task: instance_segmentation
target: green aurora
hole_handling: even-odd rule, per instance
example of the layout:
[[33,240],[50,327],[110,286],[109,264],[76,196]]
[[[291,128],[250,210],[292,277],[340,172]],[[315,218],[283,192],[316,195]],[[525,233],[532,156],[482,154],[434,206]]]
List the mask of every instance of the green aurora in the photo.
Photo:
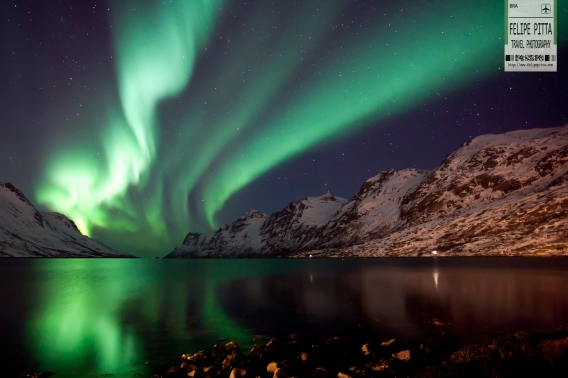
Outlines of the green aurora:
[[[435,6],[414,4],[399,10],[406,16],[373,21],[376,26],[364,29],[355,36],[334,36],[334,24],[347,3],[339,0],[303,2],[299,5],[254,3],[242,22],[242,28],[230,35],[221,35],[222,21],[230,17],[230,2],[218,0],[193,0],[167,3],[156,1],[118,2],[112,10],[113,36],[119,104],[111,103],[106,114],[91,125],[97,139],[62,147],[45,162],[45,174],[35,192],[38,203],[70,216],[84,234],[98,236],[110,231],[119,247],[150,251],[163,250],[179,244],[187,232],[218,228],[216,216],[230,197],[278,165],[322,144],[354,133],[369,122],[403,113],[437,93],[450,93],[501,71],[503,48],[503,5],[492,1],[462,2],[458,8],[450,1],[437,2]],[[183,101],[183,111],[167,123],[161,121],[161,113],[172,108]],[[217,39],[222,39],[232,47],[223,52]],[[274,33],[275,24],[289,33]],[[102,154],[94,152],[93,144],[101,146]],[[291,7],[294,17],[282,17]]]

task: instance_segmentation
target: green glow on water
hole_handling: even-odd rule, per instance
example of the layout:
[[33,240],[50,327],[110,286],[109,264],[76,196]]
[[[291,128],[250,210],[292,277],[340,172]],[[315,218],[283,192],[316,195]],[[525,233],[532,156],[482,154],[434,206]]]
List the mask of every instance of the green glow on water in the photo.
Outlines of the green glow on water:
[[[54,259],[34,262],[37,283],[42,283],[35,287],[34,297],[39,298],[37,307],[28,323],[28,343],[32,347],[31,356],[39,361],[42,370],[52,370],[59,376],[99,376],[104,373],[131,378],[134,372],[146,372],[149,367],[144,364],[149,358],[153,365],[169,362],[147,355],[158,354],[162,347],[172,353],[169,359],[219,343],[219,338],[234,339],[239,343],[252,340],[253,335],[228,314],[223,308],[218,297],[223,284],[252,273],[231,261],[200,261],[190,264],[180,264],[176,261],[132,260],[113,259],[105,260],[75,259]],[[163,340],[171,340],[171,345],[149,347],[153,340],[147,338],[156,332],[160,333]],[[171,349],[182,344],[179,340],[185,340],[189,350]],[[199,325],[198,331],[190,325],[190,321],[195,316]],[[196,344],[196,340],[205,338],[207,344]],[[193,303],[196,307],[188,307],[188,303]],[[167,277],[177,277],[171,282]]]
[[[78,259],[44,261],[41,262],[43,276],[42,281],[50,284],[40,288],[42,298],[40,307],[30,325],[29,336],[36,348],[37,355],[44,366],[57,372],[63,376],[71,375],[77,366],[91,365],[93,374],[122,371],[141,359],[141,349],[134,333],[123,326],[120,321],[121,303],[136,286],[136,280],[127,279],[130,272],[127,265],[120,261],[93,261]],[[107,274],[122,278],[117,281],[108,279]],[[97,356],[94,360],[88,361],[93,356]]]
[[202,314],[202,318],[205,323],[205,327],[216,331],[214,332],[224,338],[235,339],[239,342],[244,341],[250,341],[255,336],[238,324],[235,320],[230,317],[223,311],[218,299],[217,296],[218,283],[214,281],[209,281],[206,285],[206,291]]

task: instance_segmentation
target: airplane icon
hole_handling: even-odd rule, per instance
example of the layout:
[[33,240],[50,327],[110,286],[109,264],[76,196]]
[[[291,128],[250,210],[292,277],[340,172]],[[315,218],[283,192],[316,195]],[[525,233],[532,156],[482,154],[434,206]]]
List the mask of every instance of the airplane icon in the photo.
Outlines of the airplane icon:
[[550,4],[542,4],[541,7],[541,13],[544,14],[550,14]]

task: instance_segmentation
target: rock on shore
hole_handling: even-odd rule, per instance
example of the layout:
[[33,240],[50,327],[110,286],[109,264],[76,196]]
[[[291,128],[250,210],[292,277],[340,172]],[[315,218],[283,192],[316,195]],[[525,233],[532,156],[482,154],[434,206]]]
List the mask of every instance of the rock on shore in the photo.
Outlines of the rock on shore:
[[179,360],[161,367],[153,378],[196,377],[264,377],[269,378],[306,377],[336,378],[375,377],[517,377],[521,376],[548,377],[568,377],[568,331],[558,331],[551,333],[519,333],[496,336],[485,343],[464,347],[455,339],[443,336],[419,341],[406,341],[390,340],[383,342],[362,343],[349,338],[334,338],[318,342],[301,339],[296,334],[285,340],[271,339],[263,345],[255,345],[246,356],[234,341],[192,354],[184,354]]

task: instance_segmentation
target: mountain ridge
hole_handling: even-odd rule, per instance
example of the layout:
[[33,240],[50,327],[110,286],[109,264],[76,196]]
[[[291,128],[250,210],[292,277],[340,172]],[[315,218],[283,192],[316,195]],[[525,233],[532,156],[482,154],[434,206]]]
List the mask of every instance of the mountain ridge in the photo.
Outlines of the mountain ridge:
[[[349,200],[341,199],[337,208],[311,223],[298,221],[307,207],[300,204],[307,199],[293,202],[284,209],[258,221],[255,225],[261,238],[257,248],[243,249],[233,234],[217,235],[219,239],[228,238],[233,241],[230,250],[218,248],[203,236],[193,236],[202,242],[191,249],[184,243],[165,257],[310,257],[342,257],[431,256],[434,250],[438,256],[507,255],[552,255],[565,254],[564,248],[568,243],[568,126],[554,128],[523,130],[479,136],[465,143],[446,157],[436,169],[430,171],[412,168],[399,171],[384,171],[365,181],[358,192]],[[309,206],[316,213],[321,202]],[[247,225],[239,231],[246,233]]]
[[182,244],[165,257],[184,257],[188,255],[194,257],[247,257],[251,256],[264,257],[275,257],[300,248],[305,248],[313,244],[313,237],[321,227],[347,200],[342,198],[338,198],[329,192],[319,197],[308,197],[291,203],[280,211],[274,213],[269,216],[256,210],[250,210],[231,224],[222,226],[210,236],[197,233],[189,233]]

